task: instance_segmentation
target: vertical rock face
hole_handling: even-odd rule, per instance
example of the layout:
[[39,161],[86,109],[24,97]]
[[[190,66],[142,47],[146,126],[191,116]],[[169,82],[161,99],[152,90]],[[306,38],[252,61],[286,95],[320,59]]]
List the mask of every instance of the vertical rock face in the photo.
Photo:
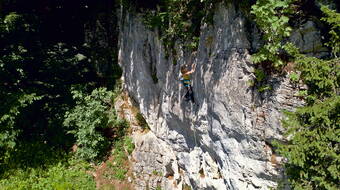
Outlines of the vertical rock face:
[[[164,49],[157,33],[147,29],[136,15],[127,14],[121,18],[119,45],[119,62],[122,67],[125,87],[132,99],[137,102],[140,110],[146,119],[151,129],[148,134],[137,138],[137,149],[134,154],[134,159],[137,163],[134,171],[136,179],[147,180],[136,185],[136,189],[142,189],[160,186],[165,189],[181,189],[189,185],[192,189],[267,189],[276,185],[280,174],[279,160],[272,151],[270,142],[274,139],[282,139],[282,129],[280,122],[282,109],[290,110],[303,103],[294,97],[295,91],[286,77],[273,77],[270,82],[273,89],[261,95],[250,85],[250,81],[254,79],[254,69],[248,52],[251,44],[247,38],[243,16],[231,5],[218,8],[215,13],[213,26],[203,25],[200,37],[199,47],[195,55],[177,48],[177,57],[171,56],[166,60]],[[184,101],[185,90],[179,80],[179,72],[180,66],[192,62],[197,64],[196,70],[192,77],[193,90],[195,94],[196,104]],[[159,173],[149,173],[155,170],[163,170]],[[148,174],[148,179],[139,177]],[[151,175],[158,176],[151,179]]]
[[299,48],[301,52],[308,55],[312,55],[316,57],[324,57],[329,55],[329,51],[328,50],[323,44],[321,38],[321,34],[320,30],[318,30],[316,25],[313,21],[309,20],[304,23],[301,23],[299,28],[295,29],[292,33],[290,37],[290,41],[291,41]]

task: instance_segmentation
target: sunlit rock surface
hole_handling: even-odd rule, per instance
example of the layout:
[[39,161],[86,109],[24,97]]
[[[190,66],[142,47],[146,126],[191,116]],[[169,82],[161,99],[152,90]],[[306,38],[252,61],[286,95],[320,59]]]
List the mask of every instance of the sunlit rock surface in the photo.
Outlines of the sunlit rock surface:
[[[120,20],[119,55],[119,62],[123,69],[124,86],[130,96],[136,103],[152,130],[146,134],[134,137],[136,144],[136,149],[133,154],[134,166],[134,176],[136,180],[136,189],[154,189],[158,186],[164,189],[181,189],[189,186],[193,189],[241,189],[268,189],[276,186],[281,177],[282,172],[279,165],[281,158],[274,154],[271,145],[274,139],[282,139],[283,129],[280,124],[282,117],[281,110],[290,110],[303,103],[295,95],[297,89],[293,88],[287,77],[275,76],[268,80],[272,89],[261,94],[251,86],[251,82],[254,78],[254,67],[250,60],[249,51],[251,47],[243,16],[232,5],[222,6],[215,11],[214,22],[212,26],[204,24],[201,31],[199,47],[196,53],[184,52],[178,45],[176,49],[177,55],[166,58],[164,49],[157,33],[146,28],[138,15],[122,14]],[[185,102],[183,98],[185,90],[179,80],[179,70],[181,65],[193,62],[197,64],[196,71],[192,77],[193,89],[195,93],[196,104]]]

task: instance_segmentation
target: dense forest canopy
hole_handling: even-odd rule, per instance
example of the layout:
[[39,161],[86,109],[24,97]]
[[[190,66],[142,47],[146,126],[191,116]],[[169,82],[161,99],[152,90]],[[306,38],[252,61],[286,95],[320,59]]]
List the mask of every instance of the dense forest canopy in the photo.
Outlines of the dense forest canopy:
[[[199,42],[200,27],[203,22],[213,24],[213,11],[217,4],[233,2],[243,12],[249,23],[255,24],[260,31],[264,42],[263,47],[254,52],[253,59],[257,68],[269,68],[261,71],[262,76],[280,72],[287,62],[296,62],[296,72],[291,75],[292,81],[302,81],[310,87],[301,93],[302,98],[306,100],[307,105],[293,113],[287,113],[288,118],[284,123],[288,128],[288,135],[294,135],[289,141],[278,145],[278,151],[288,159],[286,166],[291,185],[296,189],[339,189],[340,153],[339,147],[340,137],[339,61],[340,51],[340,26],[339,1],[291,0],[226,1],[218,0],[160,0],[156,1],[128,0],[115,1],[109,0],[100,1],[82,0],[1,0],[0,5],[0,176],[0,189],[53,189],[57,188],[94,189],[94,182],[86,173],[89,162],[95,162],[104,159],[113,143],[123,139],[128,126],[127,122],[118,118],[112,105],[120,89],[119,79],[122,72],[117,63],[118,25],[117,16],[119,7],[142,15],[144,24],[151,30],[158,28],[168,56],[175,54],[174,42],[179,41],[190,51],[196,50]],[[323,26],[322,31],[329,50],[329,56],[320,58],[304,56],[292,43],[286,43],[295,21],[307,17],[316,18]],[[76,144],[78,148],[75,154],[71,153],[71,147]],[[80,180],[77,184],[72,183],[72,176]],[[255,85],[260,89],[264,78]],[[51,176],[64,176],[66,180]],[[112,132],[116,135],[108,135],[107,130]],[[37,177],[40,183],[33,182]]]

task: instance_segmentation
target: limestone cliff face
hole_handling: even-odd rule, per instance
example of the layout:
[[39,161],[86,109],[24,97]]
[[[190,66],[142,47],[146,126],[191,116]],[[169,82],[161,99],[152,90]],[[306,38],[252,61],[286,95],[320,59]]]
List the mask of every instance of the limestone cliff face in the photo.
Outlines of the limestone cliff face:
[[[245,21],[241,13],[236,11],[233,5],[221,6],[215,11],[214,22],[212,26],[204,24],[201,28],[199,47],[196,54],[183,51],[179,45],[176,49],[178,55],[166,58],[164,49],[157,33],[146,28],[142,23],[138,15],[126,14],[120,18],[119,57],[119,62],[123,70],[124,86],[130,96],[137,104],[151,129],[147,134],[135,136],[136,148],[133,154],[134,163],[134,175],[136,179],[136,189],[153,189],[160,185],[164,189],[181,189],[189,186],[193,189],[267,189],[276,186],[282,172],[279,164],[280,158],[274,154],[271,148],[271,142],[275,139],[282,139],[282,128],[280,123],[282,109],[291,110],[304,103],[294,96],[296,89],[292,87],[287,77],[274,76],[268,80],[273,89],[261,94],[249,84],[254,78],[254,67],[250,60],[250,55],[249,51],[253,45],[249,39],[249,31],[246,31]],[[192,78],[193,89],[195,93],[196,104],[184,101],[183,97],[185,90],[179,80],[179,70],[181,65],[192,62],[198,64]]]

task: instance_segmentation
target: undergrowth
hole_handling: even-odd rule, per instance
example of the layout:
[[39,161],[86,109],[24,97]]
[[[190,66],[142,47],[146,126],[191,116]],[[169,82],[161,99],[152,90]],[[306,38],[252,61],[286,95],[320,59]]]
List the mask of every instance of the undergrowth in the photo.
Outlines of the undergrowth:
[[0,180],[0,189],[5,190],[28,190],[26,189],[35,190],[68,190],[72,189],[93,190],[96,188],[95,183],[91,175],[86,172],[91,169],[89,164],[83,161],[79,160],[73,160],[73,159],[67,162],[60,162],[49,166],[45,168],[43,167],[25,169],[18,169],[8,177]]
[[113,107],[114,100],[117,94],[112,91],[107,91],[106,88],[97,88],[89,96],[78,90],[73,90],[72,93],[77,105],[70,111],[66,112],[64,124],[66,127],[70,128],[69,133],[74,134],[77,140],[77,144],[78,148],[76,152],[77,156],[83,159],[92,161],[101,157],[106,153],[110,145],[110,139],[119,137],[125,135],[125,130],[128,126],[127,122],[123,119],[119,119]]
[[127,173],[129,169],[128,155],[130,155],[134,149],[135,147],[131,138],[132,137],[125,136],[125,137],[115,142],[113,149],[112,154],[113,159],[107,161],[107,164],[109,168],[104,175],[108,178],[113,178],[119,180],[125,180]]

